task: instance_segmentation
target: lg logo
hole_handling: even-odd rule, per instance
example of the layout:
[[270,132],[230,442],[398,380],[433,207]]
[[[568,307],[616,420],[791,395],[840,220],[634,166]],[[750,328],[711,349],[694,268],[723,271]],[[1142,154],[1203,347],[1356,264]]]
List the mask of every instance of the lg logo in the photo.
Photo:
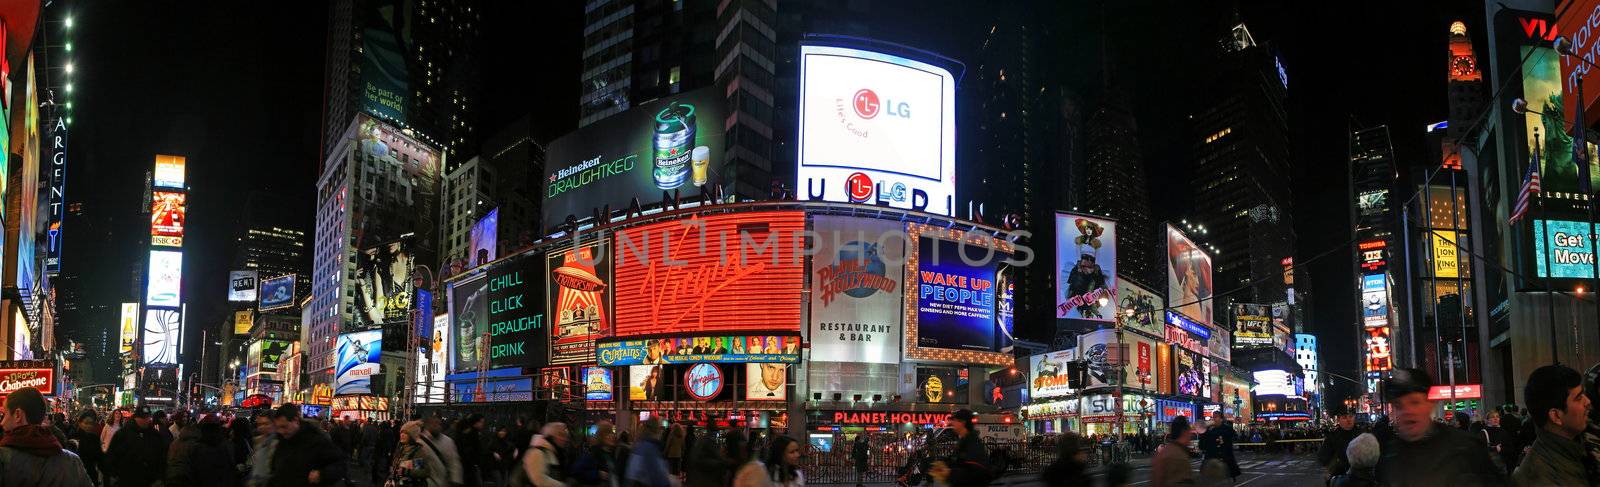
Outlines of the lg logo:
[[[863,173],[858,172],[852,174],[846,179],[847,195],[852,203],[864,203],[870,199],[874,191],[874,184],[870,177]],[[863,90],[870,94],[870,91]]]
[[853,95],[852,102],[855,112],[861,119],[873,119],[878,115],[882,108],[887,107],[888,115],[903,118],[910,118],[910,111],[909,104],[905,102],[896,103],[886,99],[881,103],[878,94],[870,89],[860,89]]

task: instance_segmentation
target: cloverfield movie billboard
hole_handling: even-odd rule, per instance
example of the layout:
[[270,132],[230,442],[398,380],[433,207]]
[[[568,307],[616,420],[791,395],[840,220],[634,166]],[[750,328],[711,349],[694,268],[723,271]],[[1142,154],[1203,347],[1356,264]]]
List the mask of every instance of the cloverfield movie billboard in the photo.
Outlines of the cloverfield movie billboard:
[[547,227],[559,226],[570,214],[581,219],[589,216],[598,208],[609,206],[613,211],[626,209],[635,197],[643,206],[659,202],[663,193],[676,191],[684,198],[694,198],[710,185],[723,184],[723,157],[724,98],[715,88],[707,88],[664,97],[602,120],[556,140],[550,144],[543,176],[543,220]]

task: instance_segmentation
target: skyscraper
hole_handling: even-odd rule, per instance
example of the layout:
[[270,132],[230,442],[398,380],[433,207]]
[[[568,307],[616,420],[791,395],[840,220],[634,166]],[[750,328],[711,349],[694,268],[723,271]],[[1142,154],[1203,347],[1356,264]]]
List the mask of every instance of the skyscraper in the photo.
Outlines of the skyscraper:
[[239,270],[256,271],[261,279],[291,274],[302,276],[297,282],[296,299],[309,293],[309,262],[308,233],[303,224],[282,210],[282,205],[291,200],[291,196],[260,191],[252,191],[248,198],[236,241],[238,245],[232,267]]
[[1381,126],[1353,129],[1349,136],[1349,177],[1350,224],[1356,247],[1351,265],[1357,280],[1356,305],[1360,312],[1355,335],[1358,348],[1364,359],[1361,371],[1367,375],[1365,394],[1376,394],[1376,378],[1410,356],[1409,348],[1395,347],[1395,343],[1412,344],[1409,328],[1396,326],[1391,283],[1395,282],[1389,271],[1389,257],[1399,248],[1393,230],[1398,219],[1393,208],[1397,175],[1388,126]]
[[[584,126],[626,110],[639,103],[663,96],[709,85],[713,82],[713,56],[718,52],[713,44],[715,38],[704,33],[718,31],[717,2],[705,0],[683,0],[668,2],[633,0],[589,1],[585,7],[585,16],[579,126]],[[739,12],[740,7],[735,1],[729,13]]]
[[1150,200],[1137,126],[1126,92],[1116,86],[1109,86],[1109,78],[1086,124],[1085,142],[1087,150],[1085,177],[1082,193],[1082,207],[1089,212],[1106,215],[1117,220],[1118,272],[1138,283],[1148,286],[1158,286],[1165,278],[1161,255],[1162,240],[1157,236],[1157,226],[1151,217]]

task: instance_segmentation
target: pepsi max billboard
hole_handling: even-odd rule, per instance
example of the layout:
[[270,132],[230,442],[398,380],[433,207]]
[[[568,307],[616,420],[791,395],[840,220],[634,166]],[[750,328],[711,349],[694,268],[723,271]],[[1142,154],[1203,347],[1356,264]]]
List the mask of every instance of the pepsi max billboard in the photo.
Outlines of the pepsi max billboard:
[[609,207],[613,212],[627,209],[634,199],[647,206],[661,201],[663,193],[677,192],[682,199],[695,199],[705,189],[719,185],[731,189],[724,173],[724,145],[725,99],[713,86],[646,103],[587,126],[553,141],[549,146],[543,176],[543,220],[548,228],[561,225],[569,215],[581,219],[589,217],[598,209]]
[[947,69],[899,56],[848,47],[802,45],[800,59],[800,100],[796,192],[802,199],[880,205],[952,216],[954,211],[955,137],[954,78]]

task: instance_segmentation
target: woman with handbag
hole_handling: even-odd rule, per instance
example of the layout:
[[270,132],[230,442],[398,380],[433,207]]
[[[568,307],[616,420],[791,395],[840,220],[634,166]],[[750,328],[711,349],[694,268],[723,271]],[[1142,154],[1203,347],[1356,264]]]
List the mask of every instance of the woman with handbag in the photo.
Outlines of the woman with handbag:
[[449,486],[448,473],[437,455],[432,452],[430,446],[422,442],[423,429],[420,422],[412,421],[402,426],[399,436],[399,442],[394,452],[389,475],[384,485],[388,487],[445,487]]

